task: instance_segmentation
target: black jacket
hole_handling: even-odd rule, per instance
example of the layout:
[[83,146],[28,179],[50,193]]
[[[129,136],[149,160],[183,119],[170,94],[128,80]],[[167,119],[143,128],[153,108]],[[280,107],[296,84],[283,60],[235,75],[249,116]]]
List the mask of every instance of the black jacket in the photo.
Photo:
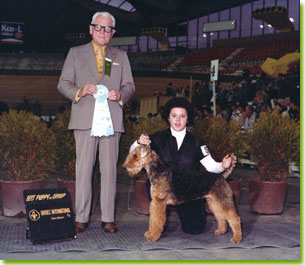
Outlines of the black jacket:
[[209,190],[209,189],[221,175],[208,172],[199,171],[200,160],[204,158],[204,155],[200,148],[204,145],[202,141],[188,132],[187,132],[179,150],[178,150],[176,138],[171,133],[170,129],[169,129],[156,133],[150,136],[151,143],[151,147],[159,156],[164,165],[171,168],[173,172],[171,182],[171,189],[180,200],[190,200],[201,196]]
[[200,147],[204,145],[202,141],[188,132],[187,131],[181,146],[179,150],[178,150],[176,138],[171,134],[171,130],[168,129],[163,131],[156,133],[150,136],[151,143],[151,147],[159,156],[162,162],[167,166],[173,169],[180,171],[189,170],[193,171],[199,169],[200,161],[204,156],[201,151]]

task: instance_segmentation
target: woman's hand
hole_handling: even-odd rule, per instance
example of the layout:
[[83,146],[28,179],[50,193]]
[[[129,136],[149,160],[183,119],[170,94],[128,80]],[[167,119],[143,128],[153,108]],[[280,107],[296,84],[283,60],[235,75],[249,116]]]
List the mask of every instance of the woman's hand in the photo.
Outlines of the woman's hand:
[[148,135],[146,134],[141,134],[138,140],[137,139],[138,144],[144,145],[148,145],[152,142],[151,141]]
[[235,167],[235,165],[237,161],[237,160],[236,156],[232,153],[231,155],[229,154],[228,154],[223,158],[222,162],[222,166],[225,170],[231,167],[231,166]]

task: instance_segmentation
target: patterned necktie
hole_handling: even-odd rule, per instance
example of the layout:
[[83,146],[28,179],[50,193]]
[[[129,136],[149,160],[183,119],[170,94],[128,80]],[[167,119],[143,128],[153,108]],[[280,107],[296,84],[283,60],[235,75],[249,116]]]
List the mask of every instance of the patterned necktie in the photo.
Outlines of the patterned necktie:
[[97,49],[96,52],[96,60],[98,72],[99,76],[101,76],[103,68],[104,60],[104,49]]

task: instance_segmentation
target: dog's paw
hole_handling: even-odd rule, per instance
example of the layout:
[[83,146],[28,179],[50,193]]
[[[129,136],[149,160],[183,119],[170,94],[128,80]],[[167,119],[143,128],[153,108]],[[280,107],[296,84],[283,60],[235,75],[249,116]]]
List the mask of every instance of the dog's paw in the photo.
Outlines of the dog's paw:
[[148,231],[147,230],[144,234],[144,235],[147,239],[150,235],[150,232]]
[[233,243],[240,243],[241,239],[243,238],[240,237],[234,236],[229,240]]
[[148,231],[144,233],[144,235],[148,241],[157,241],[160,237],[162,235],[155,235],[152,233]]
[[227,232],[225,231],[227,230],[224,230],[216,229],[214,232],[215,235],[221,235]]

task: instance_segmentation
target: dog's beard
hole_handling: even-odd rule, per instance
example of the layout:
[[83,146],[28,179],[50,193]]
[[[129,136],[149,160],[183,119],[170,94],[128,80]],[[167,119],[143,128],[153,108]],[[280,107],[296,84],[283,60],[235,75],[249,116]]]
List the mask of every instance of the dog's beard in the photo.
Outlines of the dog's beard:
[[128,174],[133,177],[134,176],[136,175],[141,171],[130,168],[126,168]]

